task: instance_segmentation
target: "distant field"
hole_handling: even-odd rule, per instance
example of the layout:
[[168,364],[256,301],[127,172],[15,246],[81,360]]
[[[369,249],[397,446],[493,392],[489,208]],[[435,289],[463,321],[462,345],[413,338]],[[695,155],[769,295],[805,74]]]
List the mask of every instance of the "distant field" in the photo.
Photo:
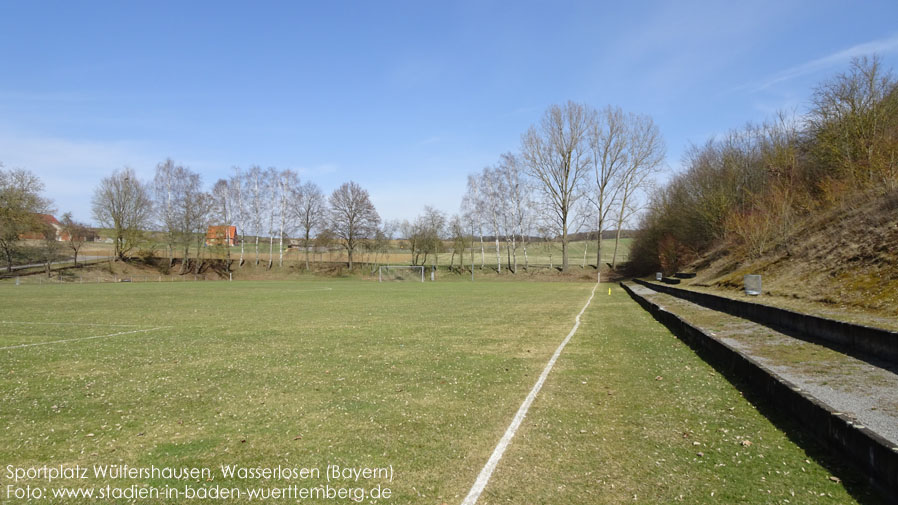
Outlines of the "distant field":
[[[299,282],[169,283],[0,287],[0,464],[16,466],[117,464],[215,469],[212,480],[162,478],[60,480],[44,487],[150,486],[154,488],[273,487],[288,485],[283,480],[224,478],[218,470],[221,463],[253,467],[342,467],[392,468],[394,475],[327,482],[324,477],[293,481],[294,485],[357,488],[390,487],[394,496],[375,503],[459,503],[588,296],[590,283],[386,283],[332,280]],[[569,349],[562,357],[480,503],[618,503],[623,502],[668,503],[683,495],[691,503],[851,503],[853,499],[824,469],[760,414],[729,384],[627,298],[616,286],[602,285]],[[68,498],[51,503],[94,503],[84,498]],[[178,499],[161,499],[151,503],[183,503]],[[0,503],[25,503],[3,496]],[[42,484],[37,478],[19,484]],[[324,498],[307,503],[334,503]]]
[[[535,242],[527,244],[527,261],[531,264],[548,266],[561,264],[562,255],[561,244],[557,242]],[[411,264],[413,258],[409,250],[400,248],[400,241],[395,241],[388,252],[375,254],[360,248],[354,255],[355,261],[400,264]],[[595,252],[596,242],[592,240],[587,243],[583,241],[571,242],[569,246],[569,260],[571,265],[595,265]],[[332,251],[310,254],[310,260],[314,262],[322,261],[331,262],[347,261],[347,253],[335,246]],[[84,247],[80,254],[94,256],[111,256],[113,252],[112,245],[103,243],[88,243]],[[485,265],[494,267],[496,263],[495,242],[485,242],[483,258]],[[628,260],[632,239],[624,238],[619,243],[617,260],[620,264]],[[611,263],[614,249],[614,240],[607,239],[603,241],[602,259],[603,263]],[[305,261],[305,253],[295,249],[285,249],[285,260],[290,261]],[[457,266],[459,260],[457,254],[453,260],[451,251],[445,250],[438,255],[439,265],[448,265],[451,258]],[[504,270],[509,262],[506,242],[500,242],[500,255]],[[245,258],[251,262],[256,256],[254,243],[248,242],[245,246]],[[259,252],[260,261],[268,261],[268,243],[260,243]],[[525,264],[524,247],[518,243],[517,258],[519,269]],[[479,241],[475,243],[474,256],[475,265],[481,265],[481,251]],[[211,248],[206,251],[206,256],[220,257],[224,255],[222,248]],[[156,246],[155,252],[158,257],[167,257],[168,251]],[[464,254],[464,264],[471,264],[471,251],[467,248]],[[240,253],[240,246],[231,247],[231,256],[237,258]],[[278,261],[278,244],[274,244],[273,260]],[[434,259],[431,254],[426,261],[428,265],[433,264]],[[175,257],[180,257],[184,251],[175,251]],[[195,254],[195,249],[191,249],[191,254]]]

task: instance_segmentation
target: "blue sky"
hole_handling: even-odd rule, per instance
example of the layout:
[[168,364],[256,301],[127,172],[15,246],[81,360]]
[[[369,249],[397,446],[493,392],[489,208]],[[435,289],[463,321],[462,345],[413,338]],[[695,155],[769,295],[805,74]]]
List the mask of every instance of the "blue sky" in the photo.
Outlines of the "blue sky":
[[706,1],[560,2],[180,2],[1,2],[0,18],[0,159],[7,168],[28,168],[42,178],[59,214],[67,210],[90,222],[90,196],[99,179],[127,165],[149,180],[157,163],[169,156],[201,173],[209,186],[236,166],[260,165],[294,169],[329,192],[344,181],[355,180],[368,189],[383,218],[412,218],[428,203],[451,213],[457,210],[468,174],[496,161],[501,153],[518,149],[521,134],[552,104],[572,99],[599,107],[609,104],[654,117],[667,142],[669,171],[677,170],[685,147],[751,121],[762,121],[780,108],[805,110],[814,84],[846,68],[851,56],[879,53],[888,66],[898,69],[898,1],[795,1],[746,2]]

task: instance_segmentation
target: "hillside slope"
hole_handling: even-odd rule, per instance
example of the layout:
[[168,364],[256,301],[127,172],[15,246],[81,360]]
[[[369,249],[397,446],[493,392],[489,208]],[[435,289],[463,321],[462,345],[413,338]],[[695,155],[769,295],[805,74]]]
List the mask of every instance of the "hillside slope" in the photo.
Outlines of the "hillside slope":
[[887,316],[898,316],[898,190],[884,196],[848,203],[839,208],[806,217],[780,246],[757,258],[746,259],[736,252],[718,247],[692,263],[687,269],[698,273],[688,284],[737,290],[742,288],[742,279],[745,274],[761,274],[765,294],[860,309]]

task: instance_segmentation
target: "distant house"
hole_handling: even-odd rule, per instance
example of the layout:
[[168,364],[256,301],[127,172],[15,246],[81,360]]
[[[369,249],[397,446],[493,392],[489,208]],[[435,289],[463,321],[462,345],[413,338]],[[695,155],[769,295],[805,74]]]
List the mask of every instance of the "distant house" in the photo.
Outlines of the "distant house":
[[[63,231],[63,226],[54,216],[47,214],[34,214],[40,226],[47,226],[53,229],[55,233],[55,237],[57,241],[64,241],[69,239],[68,234]],[[45,239],[43,230],[39,228],[36,228],[32,230],[22,234],[18,237],[21,239],[40,240]]]
[[238,242],[236,226],[209,226],[205,242],[207,246],[225,245],[230,246],[238,245]]

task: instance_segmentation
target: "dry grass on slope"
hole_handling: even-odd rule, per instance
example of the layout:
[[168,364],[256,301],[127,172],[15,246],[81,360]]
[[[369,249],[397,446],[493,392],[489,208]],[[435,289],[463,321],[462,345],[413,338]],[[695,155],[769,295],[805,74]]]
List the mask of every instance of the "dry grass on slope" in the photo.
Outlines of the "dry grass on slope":
[[848,202],[837,208],[808,216],[784,244],[755,259],[741,259],[722,248],[713,251],[690,266],[699,274],[690,284],[729,289],[742,289],[742,276],[751,272],[763,276],[765,294],[810,302],[819,302],[836,307],[860,309],[882,316],[891,317],[898,316],[898,190],[884,196]]

